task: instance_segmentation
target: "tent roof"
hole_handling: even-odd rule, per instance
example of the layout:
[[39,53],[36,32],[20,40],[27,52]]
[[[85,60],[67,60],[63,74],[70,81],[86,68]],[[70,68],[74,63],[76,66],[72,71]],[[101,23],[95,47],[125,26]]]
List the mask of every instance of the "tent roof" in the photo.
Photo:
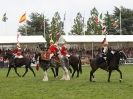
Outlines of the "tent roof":
[[[19,36],[18,40],[19,40],[20,43],[45,43],[46,42],[45,38],[41,35],[37,35],[39,36]],[[17,36],[0,36],[0,44],[10,44],[17,43]]]
[[[102,42],[105,37],[105,35],[70,35],[66,36],[68,35],[63,35],[63,39],[64,38],[66,42],[70,43],[71,41],[71,43],[86,42]],[[133,35],[107,35],[106,38],[108,42],[133,42]]]

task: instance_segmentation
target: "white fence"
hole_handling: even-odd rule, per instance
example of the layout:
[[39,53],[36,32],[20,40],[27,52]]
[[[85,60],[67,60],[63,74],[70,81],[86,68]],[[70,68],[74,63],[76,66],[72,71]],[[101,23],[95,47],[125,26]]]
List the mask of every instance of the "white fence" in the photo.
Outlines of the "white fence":
[[127,58],[127,62],[126,60],[125,64],[133,64],[133,58]]

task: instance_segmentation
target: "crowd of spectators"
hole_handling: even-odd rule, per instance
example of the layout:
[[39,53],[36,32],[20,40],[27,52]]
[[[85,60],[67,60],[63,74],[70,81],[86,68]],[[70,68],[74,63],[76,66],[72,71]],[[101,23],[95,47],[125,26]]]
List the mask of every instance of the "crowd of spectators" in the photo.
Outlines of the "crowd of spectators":
[[[93,57],[95,57],[97,55],[98,51],[100,48],[93,48],[93,50],[92,52],[92,48],[86,48],[88,49],[75,47],[70,47],[69,50],[70,53],[78,53],[79,55],[83,57],[87,56],[88,57],[92,57],[92,53],[93,53]],[[125,53],[128,59],[129,58],[133,58],[133,47],[124,47],[120,49],[123,50]]]
[[[83,58],[87,57],[88,58],[93,58],[97,55],[99,48],[95,47],[95,49],[94,47],[92,52],[92,48],[86,48],[74,47],[70,47],[68,50],[70,54],[78,54]],[[38,53],[38,48],[26,48],[22,49],[22,52],[26,55],[31,58],[34,58],[36,53],[37,51]],[[133,47],[124,47],[120,49],[123,50],[127,56],[127,58],[133,58]],[[4,63],[5,65],[7,61],[3,59],[2,54],[2,52],[4,52],[10,49],[5,50],[6,49],[0,49],[0,67],[4,66]],[[13,51],[15,49],[11,49],[9,50]]]

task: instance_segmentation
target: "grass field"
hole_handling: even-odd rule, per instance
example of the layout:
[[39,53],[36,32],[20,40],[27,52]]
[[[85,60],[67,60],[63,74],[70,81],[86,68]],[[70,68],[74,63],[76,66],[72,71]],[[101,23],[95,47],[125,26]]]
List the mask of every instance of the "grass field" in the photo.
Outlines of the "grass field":
[[[60,69],[59,78],[55,79],[53,77],[51,70],[47,71],[49,72],[49,81],[47,82],[43,82],[42,79],[43,75],[43,71],[41,69],[38,71],[35,70],[35,67],[34,69],[36,73],[36,77],[33,77],[33,75],[31,71],[30,70],[24,78],[20,78],[15,74],[14,70],[11,70],[11,71],[8,78],[5,77],[7,72],[7,68],[0,69],[0,99],[132,99],[133,97],[133,66],[129,65],[125,65],[120,67],[123,73],[123,79],[122,83],[119,83],[119,76],[118,72],[114,71],[112,74],[111,81],[109,84],[107,81],[108,73],[105,71],[99,69],[95,74],[96,78],[96,82],[89,82],[89,74],[90,68],[85,66],[84,68],[83,66],[83,74],[78,78],[75,77],[73,78],[69,81],[60,81],[59,79],[61,78],[62,74],[62,69]],[[18,71],[21,74],[23,74],[24,70],[24,68],[19,68]]]

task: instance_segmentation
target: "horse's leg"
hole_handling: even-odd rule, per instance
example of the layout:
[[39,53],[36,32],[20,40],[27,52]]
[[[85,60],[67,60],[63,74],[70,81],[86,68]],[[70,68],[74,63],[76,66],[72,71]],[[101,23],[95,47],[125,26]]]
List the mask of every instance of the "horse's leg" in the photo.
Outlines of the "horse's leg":
[[59,69],[59,67],[58,67],[56,68],[55,69],[56,73],[56,77],[58,77]]
[[92,76],[93,78],[93,82],[94,80],[94,74],[93,76],[94,72],[98,69],[92,69],[90,72],[90,82],[92,82]]
[[14,69],[16,74],[20,77],[21,77],[17,71],[17,67],[15,65]]
[[55,78],[56,78],[56,73],[54,72],[57,72],[53,69],[55,68],[51,68],[51,69],[53,73]]
[[79,69],[77,69],[77,77],[79,77]]
[[8,69],[8,71],[6,76],[7,78],[11,69],[10,65]]
[[111,76],[112,70],[109,70],[108,81],[109,82],[110,82],[110,78]]
[[34,71],[30,65],[29,68],[32,72],[35,78],[36,75]]
[[120,78],[119,80],[121,83],[122,79],[122,73],[120,69],[118,68],[117,70],[120,74]]
[[23,78],[28,71],[28,68],[26,66],[25,68],[25,72],[22,76]]
[[74,70],[71,77],[73,78],[74,75],[76,71],[74,68]]
[[61,80],[70,80],[70,78],[69,74],[65,60],[64,56],[61,60],[61,64],[64,71],[63,78],[62,76]]
[[70,78],[68,70],[65,66],[62,67],[64,71],[64,73],[61,79],[59,80],[70,80]]
[[69,66],[69,70],[71,74],[72,72],[72,70]]
[[44,71],[44,76],[42,81],[48,81],[47,69],[45,70]]

